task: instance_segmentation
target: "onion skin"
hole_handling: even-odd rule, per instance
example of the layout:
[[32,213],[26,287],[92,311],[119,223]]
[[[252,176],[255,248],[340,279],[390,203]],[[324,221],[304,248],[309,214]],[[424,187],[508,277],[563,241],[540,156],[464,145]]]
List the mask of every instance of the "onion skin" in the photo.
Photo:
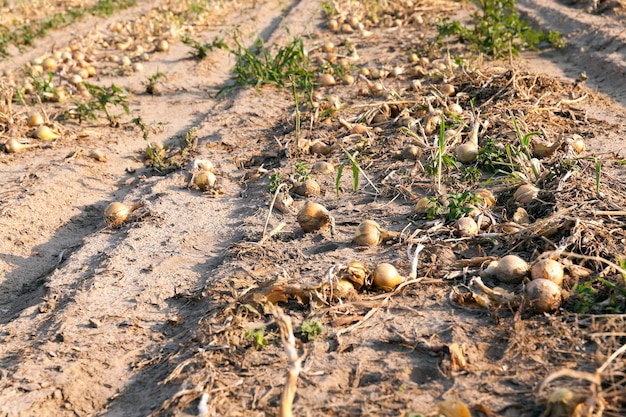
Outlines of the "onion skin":
[[324,229],[328,227],[331,221],[330,214],[326,208],[320,204],[308,201],[297,214],[297,221],[304,232],[309,233]]
[[382,263],[377,265],[377,266],[373,273],[373,278],[372,285],[376,288],[389,292],[399,285],[404,282],[404,278],[400,275],[394,266],[388,263]]
[[542,279],[546,279],[552,281],[561,288],[564,277],[564,271],[562,265],[558,261],[551,259],[544,259],[535,263],[532,267],[531,272],[531,276],[532,280]]
[[525,289],[526,299],[528,305],[534,313],[540,314],[554,311],[559,307],[562,299],[561,291],[558,285],[549,280],[543,279],[537,279],[529,282]]

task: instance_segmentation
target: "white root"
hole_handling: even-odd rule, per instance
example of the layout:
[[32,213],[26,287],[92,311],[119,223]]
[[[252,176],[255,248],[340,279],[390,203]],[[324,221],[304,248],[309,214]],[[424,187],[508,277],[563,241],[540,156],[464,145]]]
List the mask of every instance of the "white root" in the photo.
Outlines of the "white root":
[[426,247],[422,244],[418,244],[413,254],[411,254],[412,245],[407,246],[407,255],[411,263],[411,271],[408,277],[410,281],[417,278],[417,273],[418,259],[420,252]]
[[473,277],[470,282],[470,286],[475,286],[479,288],[483,293],[500,305],[514,303],[518,302],[519,300],[515,295],[511,294],[499,289],[492,289],[485,285],[480,277]]

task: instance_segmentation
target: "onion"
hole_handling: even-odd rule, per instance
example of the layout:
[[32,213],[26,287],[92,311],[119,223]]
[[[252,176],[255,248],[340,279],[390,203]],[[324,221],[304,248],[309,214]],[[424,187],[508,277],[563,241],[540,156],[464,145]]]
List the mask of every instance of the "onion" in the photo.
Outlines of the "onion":
[[96,160],[100,162],[107,162],[107,158],[105,153],[102,150],[96,149],[90,151],[87,155],[87,156]]
[[206,191],[212,188],[216,183],[217,179],[214,173],[210,171],[202,171],[195,175],[194,182],[197,187],[202,191]]
[[570,140],[568,141],[570,145],[577,153],[581,153],[585,151],[585,142],[583,137],[577,134],[574,134]]
[[292,213],[293,199],[287,192],[281,192],[277,197],[274,204],[274,207],[284,214]]
[[446,417],[472,417],[468,407],[461,401],[457,399],[446,399],[438,404],[439,414],[440,414]]
[[368,276],[370,272],[366,265],[360,261],[356,260],[351,260],[346,267],[341,270],[340,279],[350,281],[357,290],[361,288],[365,283]]
[[358,226],[355,232],[353,240],[358,246],[376,246],[388,240],[395,239],[400,235],[396,232],[391,232],[383,228],[376,222],[372,220],[366,220]]
[[321,191],[319,184],[315,180],[311,179],[307,179],[300,183],[296,184],[293,188],[293,192],[296,194],[307,197],[312,196],[319,195]]
[[303,231],[307,233],[317,231],[324,228],[327,228],[331,222],[331,217],[327,209],[320,204],[309,201],[303,207],[297,214],[297,221]]
[[163,39],[162,39],[158,41],[156,45],[156,50],[160,52],[167,52],[169,49],[169,44],[167,40]]
[[193,168],[202,171],[213,171],[214,167],[212,161],[208,160],[196,159],[193,164]]
[[333,75],[331,74],[320,74],[318,77],[319,82],[324,86],[331,86],[336,85],[336,81]]
[[475,191],[474,193],[484,201],[484,206],[489,207],[493,206],[494,205],[496,201],[495,197],[491,191],[487,189],[483,188]]
[[323,142],[319,141],[315,141],[310,145],[309,152],[312,154],[317,154],[325,156],[329,155],[329,154],[337,148],[337,145],[328,145]]
[[559,307],[562,299],[560,287],[552,281],[545,279],[538,279],[530,281],[525,289],[526,299],[532,311],[536,313],[542,313],[554,311]]
[[421,197],[416,204],[416,205],[413,210],[413,214],[427,214],[429,209],[435,206],[435,203],[428,197]]
[[522,205],[526,205],[533,201],[537,197],[539,192],[539,188],[531,184],[526,183],[520,186],[515,192],[513,197],[516,202]]
[[352,282],[346,279],[341,279],[336,282],[333,288],[333,295],[338,299],[349,298],[356,295],[356,291],[355,287]]
[[319,161],[314,164],[311,168],[311,172],[313,173],[322,174],[332,174],[335,172],[335,168],[333,164],[329,162],[323,161]]
[[551,259],[544,259],[537,262],[532,266],[531,271],[531,276],[532,280],[542,279],[546,279],[555,283],[560,287],[562,284],[564,277],[564,271],[562,265],[558,261]]
[[36,129],[35,134],[35,136],[40,139],[49,141],[55,139],[59,137],[59,135],[47,126],[42,124]]
[[112,202],[105,208],[104,215],[104,219],[107,226],[114,228],[120,227],[127,219],[132,212],[143,205],[142,203],[138,203],[134,204],[130,207],[120,202]]
[[16,139],[15,138],[11,138],[6,141],[6,142],[4,146],[7,153],[15,153],[28,149],[35,147],[37,146],[33,144],[24,144],[20,142]]
[[422,156],[423,152],[421,148],[415,145],[408,145],[401,151],[400,155],[403,159],[414,160],[419,160]]
[[28,126],[31,127],[39,126],[43,124],[44,120],[42,116],[39,112],[32,112],[28,120]]
[[527,262],[518,256],[516,255],[507,255],[498,261],[494,261],[485,269],[484,274],[496,278],[502,282],[507,283],[513,283],[517,284],[522,282],[523,278],[527,276],[530,268]]
[[451,103],[453,104],[449,105],[449,109],[450,113],[455,114],[453,115],[460,116],[463,112],[463,108],[457,103]]
[[447,96],[452,96],[454,95],[456,91],[454,86],[450,84],[446,83],[443,83],[439,88],[440,91]]
[[373,273],[373,279],[372,283],[374,287],[381,289],[385,291],[391,291],[400,284],[404,282],[404,278],[400,275],[394,266],[388,263],[379,263]]
[[461,217],[456,222],[456,231],[458,235],[462,237],[475,235],[478,233],[479,229],[478,225],[474,219],[470,217]]
[[455,154],[459,162],[464,163],[471,163],[475,161],[479,153],[479,149],[478,145],[472,142],[468,142],[460,145],[455,149]]

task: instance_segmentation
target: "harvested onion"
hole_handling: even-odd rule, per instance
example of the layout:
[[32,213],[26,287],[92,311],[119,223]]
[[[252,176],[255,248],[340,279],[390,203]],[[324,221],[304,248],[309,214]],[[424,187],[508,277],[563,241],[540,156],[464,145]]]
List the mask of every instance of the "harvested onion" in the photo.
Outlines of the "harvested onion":
[[558,261],[551,259],[544,259],[537,262],[532,266],[531,271],[531,276],[532,280],[541,279],[546,279],[552,281],[560,287],[562,284],[564,277],[564,271],[562,265]]
[[472,217],[462,217],[457,220],[455,224],[457,234],[462,237],[468,236],[472,236],[477,234],[479,230],[478,224],[476,222]]
[[319,184],[315,180],[311,179],[307,179],[300,183],[296,184],[293,188],[293,192],[296,194],[307,197],[312,196],[319,195],[321,191]]
[[58,138],[60,136],[50,128],[47,126],[43,124],[42,124],[36,129],[35,134],[35,136],[40,139],[50,141]]
[[336,81],[333,75],[331,74],[320,74],[318,77],[319,82],[324,86],[331,86],[336,85]]
[[491,262],[484,272],[485,275],[497,278],[499,281],[506,283],[521,283],[526,276],[527,276],[530,269],[529,264],[517,255],[506,255],[498,261]]
[[104,219],[107,226],[114,228],[120,227],[128,218],[131,213],[144,204],[138,203],[134,204],[130,207],[120,202],[112,202],[105,208],[104,215]]
[[333,164],[329,162],[323,161],[319,161],[314,164],[311,168],[311,172],[317,174],[332,174],[335,172],[335,168]]
[[327,209],[320,204],[309,201],[303,207],[297,214],[297,221],[303,231],[307,233],[317,231],[328,227],[331,222],[331,217]]
[[526,183],[521,185],[515,192],[513,197],[516,202],[522,205],[526,205],[533,201],[537,197],[539,192],[539,188],[531,184]]
[[391,232],[383,228],[376,222],[372,220],[366,220],[360,224],[355,232],[353,240],[358,246],[376,246],[388,240],[395,239],[400,235],[396,232]]
[[33,112],[29,117],[28,122],[28,126],[30,127],[34,127],[42,125],[44,122],[44,120],[42,116],[39,112]]
[[195,185],[202,191],[206,191],[212,188],[216,183],[217,179],[214,173],[210,171],[202,171],[195,175],[194,181]]
[[479,149],[478,145],[472,142],[468,142],[460,145],[455,149],[455,154],[458,161],[462,163],[471,163],[475,161],[479,153]]
[[562,299],[560,287],[552,281],[545,279],[537,279],[529,282],[525,289],[526,299],[531,310],[536,313],[542,313],[554,311],[559,307]]
[[394,266],[388,263],[379,263],[374,271],[372,279],[372,283],[374,287],[381,289],[385,291],[391,291],[400,284],[404,282],[404,278],[400,275]]
[[491,191],[487,189],[483,188],[475,191],[474,193],[484,201],[484,206],[489,207],[493,206],[494,205],[496,201],[495,197]]
[[413,210],[413,214],[424,214],[428,213],[428,210],[434,207],[436,203],[433,201],[428,197],[421,197],[416,204],[416,205]]
[[24,144],[20,142],[17,139],[13,138],[9,138],[4,145],[7,153],[15,153],[28,149],[35,147],[37,146],[33,144]]

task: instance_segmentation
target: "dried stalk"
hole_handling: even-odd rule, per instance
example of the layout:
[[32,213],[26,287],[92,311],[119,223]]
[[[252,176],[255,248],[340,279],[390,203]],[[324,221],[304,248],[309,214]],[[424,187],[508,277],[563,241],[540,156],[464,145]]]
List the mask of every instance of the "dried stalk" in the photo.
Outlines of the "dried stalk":
[[282,311],[279,307],[275,307],[273,314],[280,329],[281,336],[289,364],[289,369],[285,385],[282,394],[279,409],[279,417],[293,417],[292,407],[296,392],[297,379],[302,368],[302,361],[305,355],[299,356],[295,342],[295,337],[293,333],[291,318]]

